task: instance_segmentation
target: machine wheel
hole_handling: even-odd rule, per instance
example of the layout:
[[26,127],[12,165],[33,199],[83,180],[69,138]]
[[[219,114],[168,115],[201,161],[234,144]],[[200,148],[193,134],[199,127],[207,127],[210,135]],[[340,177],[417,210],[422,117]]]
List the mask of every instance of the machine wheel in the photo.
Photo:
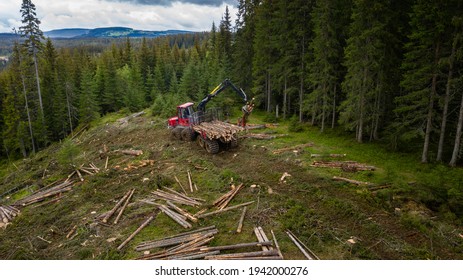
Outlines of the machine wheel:
[[171,132],[171,136],[175,139],[179,140],[181,139],[181,135],[182,129],[181,127],[175,127]]
[[213,154],[217,154],[219,151],[219,142],[218,144],[217,140],[206,140],[205,147],[208,153]]
[[230,142],[230,146],[231,148],[235,148],[238,147],[238,139],[236,138],[232,139]]
[[198,145],[199,143],[200,147],[205,148],[205,140],[201,137],[197,137]]
[[192,141],[196,140],[196,138],[197,134],[190,128],[184,128],[182,132],[181,131],[181,136],[182,140],[187,141]]

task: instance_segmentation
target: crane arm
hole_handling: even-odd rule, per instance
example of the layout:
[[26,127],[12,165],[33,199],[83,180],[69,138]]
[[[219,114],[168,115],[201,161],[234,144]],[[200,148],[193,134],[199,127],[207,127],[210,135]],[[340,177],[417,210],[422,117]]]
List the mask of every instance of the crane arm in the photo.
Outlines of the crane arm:
[[244,103],[247,102],[247,97],[245,93],[242,89],[237,88],[229,79],[225,79],[224,81],[215,88],[198,104],[197,109],[199,111],[200,111],[204,112],[205,110],[206,105],[211,99],[224,90],[228,87],[230,87],[242,97]]

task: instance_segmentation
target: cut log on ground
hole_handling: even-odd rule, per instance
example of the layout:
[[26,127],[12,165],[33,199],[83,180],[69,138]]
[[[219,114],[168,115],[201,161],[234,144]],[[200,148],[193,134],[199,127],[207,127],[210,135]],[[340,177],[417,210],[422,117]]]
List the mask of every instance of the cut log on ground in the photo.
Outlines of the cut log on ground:
[[145,222],[141,224],[139,228],[132,233],[126,240],[117,247],[117,250],[120,250],[137,234],[152,221],[155,217],[155,215],[153,215],[149,217],[145,220]]
[[310,166],[317,167],[336,168],[340,168],[345,171],[355,172],[358,171],[372,171],[376,170],[376,167],[362,164],[359,163],[354,161],[314,161]]
[[143,151],[141,150],[121,150],[120,152],[126,155],[138,156],[143,154]]
[[238,227],[236,231],[237,233],[241,233],[242,229],[245,216],[247,208],[246,205],[243,209],[243,211],[239,221]]
[[175,203],[192,206],[198,206],[202,205],[198,198],[193,198],[177,192],[169,188],[163,188],[168,191],[160,190],[160,189],[150,192],[154,195],[152,196],[154,199],[158,199],[168,201]]
[[135,247],[136,251],[144,251],[156,248],[160,248],[172,246],[184,243],[190,242],[199,238],[206,236],[210,237],[218,233],[218,230],[213,225],[209,227],[202,228],[190,231],[175,235],[160,239],[156,240],[148,241],[140,243]]
[[19,215],[20,211],[20,210],[12,206],[4,205],[2,206],[0,206],[0,222],[4,224],[2,225],[5,226],[6,224],[11,223],[14,218]]
[[269,140],[274,139],[278,137],[282,137],[289,136],[286,134],[279,134],[275,135],[267,134],[261,134],[249,133],[240,137],[245,138],[249,138],[261,140]]
[[132,189],[132,190],[129,195],[127,199],[125,200],[124,204],[121,208],[114,222],[114,224],[117,224],[121,217],[131,198],[132,197],[135,190],[136,189]]
[[174,220],[176,222],[185,228],[190,228],[193,226],[184,220],[186,220],[186,218],[184,216],[178,213],[177,213],[163,205],[158,206],[158,208],[164,213]]
[[227,193],[223,195],[213,202],[213,205],[218,206],[216,207],[220,210],[225,208],[229,203],[244,186],[245,185],[241,184],[237,187],[236,187],[233,185],[231,185],[231,190]]
[[130,120],[134,118],[138,117],[146,113],[143,111],[139,112],[138,112],[123,118],[118,119],[117,122],[122,126],[127,125]]
[[325,157],[336,158],[346,157],[346,154],[311,154],[311,158],[318,158],[322,157],[321,158]]
[[336,181],[342,181],[357,185],[370,186],[375,186],[375,184],[368,182],[359,181],[342,177],[335,176],[334,175],[332,179]]
[[116,204],[106,215],[102,220],[103,223],[107,223],[108,221],[111,217],[119,208],[125,201],[129,196],[131,193],[131,191],[128,191]]
[[44,189],[41,189],[26,197],[15,202],[14,205],[19,206],[26,206],[35,203],[40,202],[48,198],[56,195],[60,195],[61,193],[71,191],[74,183],[74,181],[66,181],[64,182],[52,187]]
[[285,148],[283,148],[272,151],[273,154],[279,154],[290,151],[298,151],[303,149],[307,147],[311,147],[315,145],[312,143],[304,143],[306,144],[301,144],[296,146]]
[[251,204],[255,202],[253,201],[249,201],[251,202],[248,202],[233,206],[229,207],[219,210],[206,213],[198,215],[197,217],[200,218],[204,218],[213,215],[221,213],[232,210],[246,206]]
[[289,230],[286,230],[287,235],[288,235],[293,242],[306,257],[307,259],[312,260],[319,260],[319,258],[304,244]]

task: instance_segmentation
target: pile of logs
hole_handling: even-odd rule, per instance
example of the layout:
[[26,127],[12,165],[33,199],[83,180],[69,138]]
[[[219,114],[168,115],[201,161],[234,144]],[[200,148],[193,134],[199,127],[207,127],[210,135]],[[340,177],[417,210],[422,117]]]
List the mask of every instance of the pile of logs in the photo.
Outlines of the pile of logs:
[[372,166],[365,165],[354,161],[314,161],[311,166],[316,167],[340,168],[344,171],[354,172],[357,171],[372,171],[376,170],[376,167]]
[[[262,249],[258,251],[245,252],[228,254],[217,254],[205,257],[205,259],[214,260],[249,260],[253,259],[264,260],[279,260],[284,259],[274,237],[274,242],[270,241],[261,227],[255,227],[254,232],[259,242],[238,244],[225,246],[221,246],[208,248],[208,250],[221,250],[241,248],[248,247],[254,247],[258,246]],[[277,246],[276,250],[273,246]]]
[[107,223],[114,214],[119,209],[118,215],[116,217],[113,223],[117,224],[120,219],[130,200],[134,193],[135,189],[132,189],[127,192],[116,204],[111,210],[99,216],[97,219],[101,219],[102,223]]
[[0,228],[4,227],[14,219],[20,212],[20,210],[12,206],[2,205],[4,206],[0,206]]
[[307,143],[303,144],[292,147],[278,149],[273,151],[272,153],[276,155],[279,154],[290,151],[299,151],[307,147],[311,147],[315,144],[311,143]]
[[167,248],[158,252],[145,255],[138,259],[182,259],[186,260],[195,259],[201,259],[207,256],[220,253],[218,250],[206,251],[201,249],[207,248],[204,245],[210,242],[218,232],[215,226],[208,227],[202,228],[196,230],[185,232],[180,234],[157,240],[143,242],[136,246],[136,251],[145,251],[157,248]]
[[286,230],[287,235],[288,235],[293,242],[304,255],[307,259],[312,260],[319,260],[319,258],[304,244],[289,230]]
[[84,167],[86,166],[82,165],[78,168],[74,168],[76,169],[70,174],[68,176],[66,180],[66,182],[70,181],[72,178],[73,177],[78,177],[80,181],[84,181],[83,174],[93,175],[97,173],[101,170],[92,163],[91,164],[90,162],[89,167]]
[[224,209],[229,203],[244,186],[243,184],[238,185],[238,187],[232,184],[231,186],[231,190],[214,201],[213,204],[215,206],[220,210]]
[[[161,190],[159,189],[151,192],[153,194],[152,198],[155,199],[163,200],[168,201],[175,203],[180,204],[191,206],[200,206],[204,200],[199,198],[193,198],[186,195],[178,192],[170,188],[164,187],[165,190]],[[149,200],[144,200],[143,202],[149,203]]]
[[[19,206],[25,206],[39,202],[53,196],[58,196],[65,192],[71,191],[74,183],[74,181],[66,181],[64,182],[59,184],[55,186],[45,189],[45,190],[41,189],[26,197],[15,202],[14,205]],[[56,199],[48,201],[49,202],[55,201],[55,200],[59,199],[59,197]]]
[[184,227],[185,228],[190,228],[193,226],[185,220],[189,219],[193,221],[197,223],[197,218],[192,215],[185,210],[175,205],[169,201],[166,202],[170,206],[162,205],[158,205],[159,210],[164,213],[180,225]]
[[236,139],[236,134],[244,130],[242,127],[228,123],[223,122],[219,121],[214,121],[210,122],[203,122],[197,125],[193,125],[193,130],[201,134],[205,133],[206,137],[211,140],[217,139],[221,139],[226,142],[229,142]]

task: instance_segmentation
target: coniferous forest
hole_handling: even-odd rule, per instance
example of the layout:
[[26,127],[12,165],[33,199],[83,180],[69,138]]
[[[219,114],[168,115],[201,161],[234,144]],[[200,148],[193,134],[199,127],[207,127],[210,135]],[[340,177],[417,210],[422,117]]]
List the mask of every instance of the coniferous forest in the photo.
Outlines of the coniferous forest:
[[107,113],[123,110],[138,111],[151,106],[153,113],[168,117],[182,101],[197,102],[224,79],[229,78],[256,99],[259,108],[270,115],[318,126],[321,132],[340,128],[359,142],[380,141],[392,149],[419,153],[421,162],[444,162],[454,167],[462,161],[463,97],[463,2],[456,0],[442,1],[420,0],[391,1],[339,0],[239,0],[237,18],[233,23],[228,8],[219,23],[212,23],[211,32],[195,33],[149,39],[114,40],[104,48],[83,45],[57,48],[52,40],[44,38],[34,3],[24,0],[21,7],[22,25],[18,30],[22,37],[11,50],[8,64],[0,73],[0,157],[27,157],[72,133],[78,128]]

